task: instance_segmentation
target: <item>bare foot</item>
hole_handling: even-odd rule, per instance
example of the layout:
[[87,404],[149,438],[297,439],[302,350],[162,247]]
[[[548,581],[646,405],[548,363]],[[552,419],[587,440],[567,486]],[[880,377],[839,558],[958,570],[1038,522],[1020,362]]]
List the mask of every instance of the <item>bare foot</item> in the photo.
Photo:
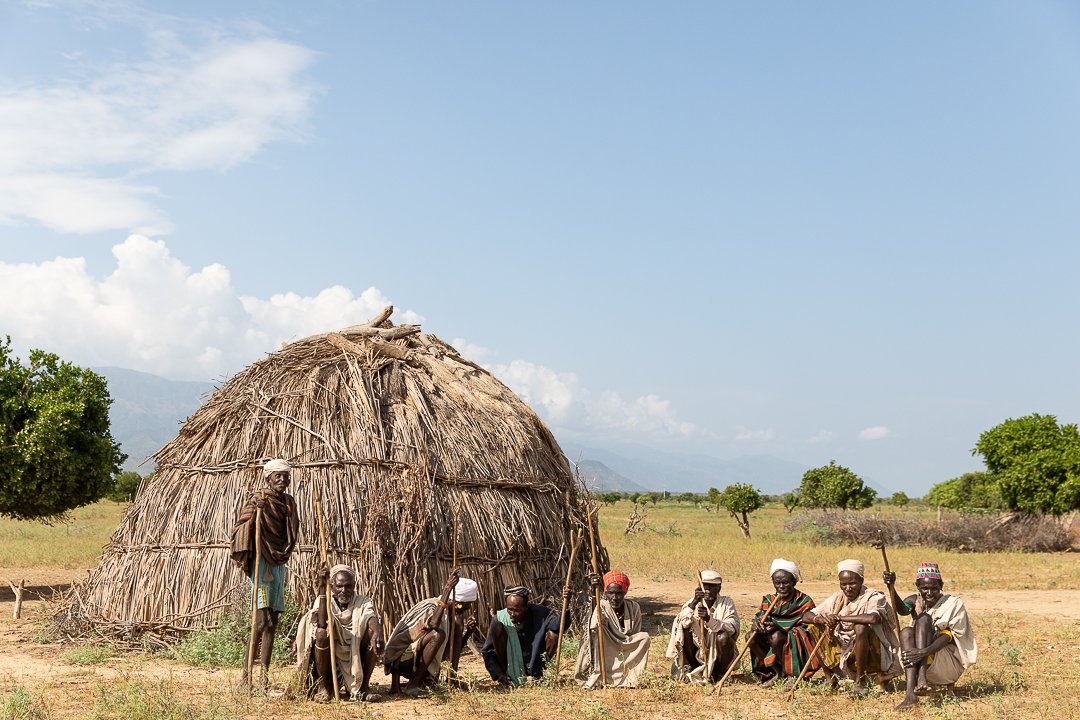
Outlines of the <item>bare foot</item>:
[[919,685],[915,687],[914,692],[915,694],[920,696],[930,694],[932,691],[929,685]]
[[919,701],[917,697],[913,695],[906,695],[901,703],[896,706],[896,709],[904,709],[910,707],[914,707],[918,705]]

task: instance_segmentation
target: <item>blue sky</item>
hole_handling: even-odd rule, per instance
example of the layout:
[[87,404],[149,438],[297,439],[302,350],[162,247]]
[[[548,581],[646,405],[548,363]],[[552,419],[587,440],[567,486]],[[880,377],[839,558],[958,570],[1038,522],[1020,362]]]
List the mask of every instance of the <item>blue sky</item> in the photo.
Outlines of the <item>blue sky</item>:
[[287,339],[362,320],[386,301],[489,367],[535,406],[559,436],[588,444],[618,441],[722,457],[766,453],[815,466],[834,458],[884,486],[914,493],[980,464],[969,455],[979,433],[1004,419],[1037,411],[1080,420],[1076,326],[1080,169],[1080,10],[1072,3],[654,3],[238,2],[232,3],[0,2],[0,324],[19,348],[43,346],[81,363],[121,365],[180,379],[213,379],[235,372]]

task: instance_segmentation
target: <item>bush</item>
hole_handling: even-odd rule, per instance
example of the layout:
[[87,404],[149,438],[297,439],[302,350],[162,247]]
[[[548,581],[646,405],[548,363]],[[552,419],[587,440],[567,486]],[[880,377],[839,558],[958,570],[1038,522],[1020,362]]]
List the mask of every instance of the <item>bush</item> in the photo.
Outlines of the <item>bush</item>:
[[947,550],[975,552],[1007,551],[1034,552],[1057,552],[1071,549],[1071,541],[1068,531],[1056,518],[1046,515],[1035,516],[1018,514],[994,515],[967,512],[951,513],[941,522],[913,517],[880,516],[876,514],[847,513],[837,514],[803,512],[795,515],[784,526],[787,532],[799,532],[818,544],[840,544],[867,545],[882,539],[891,547],[922,545]]
[[114,478],[112,486],[106,494],[107,498],[115,502],[133,502],[143,478],[136,471],[123,471]]
[[4,693],[0,700],[0,720],[47,720],[49,714],[41,692],[32,693],[20,685],[16,685]]
[[[242,667],[250,637],[250,592],[243,600],[221,615],[217,629],[193,631],[173,647],[172,654],[175,658],[193,666],[204,667]],[[287,665],[299,615],[299,609],[287,595],[286,609],[280,617],[272,658],[273,664]]]
[[928,504],[958,510],[981,509],[1004,510],[1006,506],[1000,494],[996,478],[987,472],[971,472],[933,486],[927,495]]

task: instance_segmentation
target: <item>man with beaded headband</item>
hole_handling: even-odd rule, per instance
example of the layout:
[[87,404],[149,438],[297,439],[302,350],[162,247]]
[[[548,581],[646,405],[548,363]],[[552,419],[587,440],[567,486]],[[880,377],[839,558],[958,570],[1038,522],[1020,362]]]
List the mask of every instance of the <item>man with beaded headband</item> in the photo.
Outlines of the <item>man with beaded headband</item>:
[[[598,636],[603,641],[606,684],[610,687],[637,687],[639,678],[646,668],[650,643],[649,632],[641,632],[642,616],[639,603],[625,597],[630,587],[630,578],[620,571],[610,571],[602,577],[590,572],[588,579],[594,595],[597,588],[604,590],[600,602],[600,618],[603,624],[602,634],[598,629],[595,608],[589,613],[589,629],[583,636],[576,663],[574,677],[588,688],[595,688],[602,681]],[[570,592],[568,587],[564,592],[564,599],[568,599]]]
[[917,593],[901,601],[895,589],[896,573],[885,572],[883,578],[899,615],[912,616],[911,625],[901,630],[901,663],[906,673],[906,693],[898,708],[918,705],[917,693],[925,692],[931,686],[945,686],[950,693],[962,673],[977,661],[977,647],[966,608],[960,598],[942,593],[944,583],[937,563],[924,562],[917,567],[915,582]]

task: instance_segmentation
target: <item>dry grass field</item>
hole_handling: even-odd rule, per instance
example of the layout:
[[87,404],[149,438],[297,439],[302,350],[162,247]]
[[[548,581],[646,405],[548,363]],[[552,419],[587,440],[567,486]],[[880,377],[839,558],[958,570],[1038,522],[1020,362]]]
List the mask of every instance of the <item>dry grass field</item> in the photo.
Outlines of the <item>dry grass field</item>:
[[[768,565],[776,555],[797,561],[804,572],[803,589],[817,599],[832,591],[835,562],[855,556],[867,563],[868,584],[880,584],[881,554],[871,548],[816,545],[783,529],[788,515],[781,507],[762,510],[751,517],[752,540],[743,540],[733,520],[698,508],[663,503],[647,510],[646,530],[631,536],[622,532],[631,506],[626,501],[602,509],[600,526],[614,566],[631,574],[631,596],[643,603],[647,629],[655,635],[646,685],[636,690],[584,691],[568,683],[550,683],[509,691],[495,690],[484,680],[482,663],[470,657],[464,672],[477,681],[472,691],[447,691],[423,700],[386,700],[378,703],[323,706],[283,699],[247,698],[233,693],[239,670],[197,668],[153,654],[117,653],[95,643],[78,647],[42,642],[43,604],[32,595],[19,622],[11,619],[12,594],[5,583],[0,591],[0,720],[11,718],[377,718],[612,718],[973,718],[1080,717],[1080,554],[964,554],[924,548],[891,548],[890,562],[904,579],[921,560],[939,561],[946,579],[946,592],[961,594],[970,608],[980,648],[979,663],[961,678],[959,697],[932,699],[904,714],[893,710],[898,694],[874,694],[862,700],[809,683],[789,705],[781,689],[762,689],[739,677],[718,696],[707,696],[702,689],[672,684],[663,652],[672,615],[692,591],[696,568],[714,567],[725,576],[724,592],[731,595],[745,618],[768,588]],[[70,524],[51,527],[0,520],[0,578],[25,578],[34,595],[83,576],[118,521],[123,508],[102,502],[74,513]],[[284,687],[290,670],[275,669],[274,683]],[[879,512],[920,512],[887,508]]]

